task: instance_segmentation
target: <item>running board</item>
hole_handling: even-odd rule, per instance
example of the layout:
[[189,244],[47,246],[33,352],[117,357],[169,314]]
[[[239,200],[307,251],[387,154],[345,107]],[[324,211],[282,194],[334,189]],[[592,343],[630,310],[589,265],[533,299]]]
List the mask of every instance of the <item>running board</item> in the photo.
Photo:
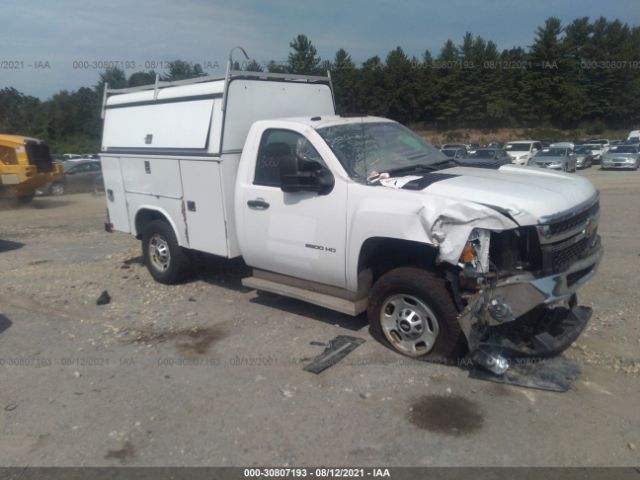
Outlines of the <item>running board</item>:
[[301,288],[267,279],[252,276],[241,279],[243,286],[257,290],[269,292],[303,301],[349,315],[356,316],[363,312],[367,309],[367,297],[354,301],[319,292]]

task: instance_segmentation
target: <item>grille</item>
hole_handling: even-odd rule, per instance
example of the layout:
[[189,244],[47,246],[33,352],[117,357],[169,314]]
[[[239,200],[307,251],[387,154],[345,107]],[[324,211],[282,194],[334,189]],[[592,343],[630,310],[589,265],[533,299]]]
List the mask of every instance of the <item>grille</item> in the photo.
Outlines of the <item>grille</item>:
[[561,247],[556,250],[551,251],[550,255],[551,265],[552,272],[560,272],[580,258],[581,255],[589,248],[589,244],[594,239],[591,237],[586,237],[576,243],[565,247]]
[[547,225],[549,236],[557,235],[572,230],[587,222],[590,217],[596,216],[599,211],[599,202],[597,202],[587,209],[580,213],[567,219],[548,224]]
[[25,147],[29,163],[37,167],[38,172],[49,172],[53,171],[53,165],[48,146],[44,143],[26,142]]

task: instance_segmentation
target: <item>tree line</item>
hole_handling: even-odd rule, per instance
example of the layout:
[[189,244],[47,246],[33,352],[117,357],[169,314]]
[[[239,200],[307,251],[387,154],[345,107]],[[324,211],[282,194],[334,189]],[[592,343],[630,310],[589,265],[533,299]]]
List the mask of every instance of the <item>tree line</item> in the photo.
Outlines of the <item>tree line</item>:
[[[260,62],[253,60],[233,66],[238,69],[298,74],[323,75],[330,70],[335,92],[337,110],[341,113],[358,113],[385,116],[407,124],[439,129],[472,128],[492,129],[505,126],[570,128],[589,127],[595,132],[609,128],[628,128],[640,124],[640,26],[630,26],[618,20],[579,18],[564,26],[558,18],[550,17],[535,32],[532,45],[499,50],[493,41],[466,32],[460,45],[449,39],[436,54],[426,50],[420,58],[407,55],[400,46],[388,53],[385,58],[374,56],[357,65],[345,49],[339,49],[332,60],[321,59],[310,39],[302,34],[291,40],[287,62]],[[140,71],[127,75],[122,69],[114,68],[102,72],[96,85],[72,91],[63,90],[44,101],[21,93],[14,88],[0,89],[0,132],[26,134],[49,140],[55,151],[94,151],[98,148],[101,132],[100,108],[103,86],[107,81],[111,89],[149,84],[155,81],[156,71]],[[170,63],[160,79],[171,81],[204,75],[201,65],[177,60]]]

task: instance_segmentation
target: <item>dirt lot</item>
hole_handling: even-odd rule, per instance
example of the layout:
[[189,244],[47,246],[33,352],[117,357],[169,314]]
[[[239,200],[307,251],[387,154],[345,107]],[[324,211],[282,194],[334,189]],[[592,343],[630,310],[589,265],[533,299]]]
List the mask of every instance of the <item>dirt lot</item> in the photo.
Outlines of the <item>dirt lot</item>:
[[[640,172],[604,172],[594,169],[579,173],[591,179],[602,193],[601,233],[606,251],[599,275],[581,291],[581,303],[594,307],[594,316],[587,330],[567,355],[579,363],[584,373],[564,395],[470,380],[464,370],[403,359],[372,340],[364,317],[354,319],[293,300],[259,295],[242,287],[239,280],[247,271],[240,263],[212,259],[195,279],[178,287],[155,284],[140,263],[140,244],[128,235],[103,232],[104,200],[87,194],[36,199],[31,205],[0,213],[0,465],[479,465],[637,465],[640,451],[640,294],[640,240]],[[338,365],[317,376],[302,370],[303,360],[321,353],[323,347],[310,342],[325,342],[340,334],[356,335],[367,341]],[[113,298],[108,305],[96,306],[96,300],[104,289]]]

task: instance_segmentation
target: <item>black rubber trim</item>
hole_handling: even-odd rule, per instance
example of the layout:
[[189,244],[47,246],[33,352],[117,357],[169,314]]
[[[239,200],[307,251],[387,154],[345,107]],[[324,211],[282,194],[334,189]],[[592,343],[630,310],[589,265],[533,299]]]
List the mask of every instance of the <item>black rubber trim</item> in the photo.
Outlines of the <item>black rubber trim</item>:
[[217,94],[206,94],[194,96],[189,96],[161,99],[138,101],[112,105],[106,105],[104,109],[109,109],[124,108],[150,105],[174,103],[179,103],[211,99],[222,98],[222,92]]
[[424,175],[419,179],[416,179],[409,182],[402,187],[403,189],[416,190],[422,190],[434,183],[456,177],[461,176],[456,174],[436,173],[428,173]]
[[167,156],[181,156],[204,157],[219,157],[220,153],[209,153],[204,149],[181,149],[153,148],[137,147],[135,148],[112,148],[100,152],[100,154],[123,155],[144,155]]

